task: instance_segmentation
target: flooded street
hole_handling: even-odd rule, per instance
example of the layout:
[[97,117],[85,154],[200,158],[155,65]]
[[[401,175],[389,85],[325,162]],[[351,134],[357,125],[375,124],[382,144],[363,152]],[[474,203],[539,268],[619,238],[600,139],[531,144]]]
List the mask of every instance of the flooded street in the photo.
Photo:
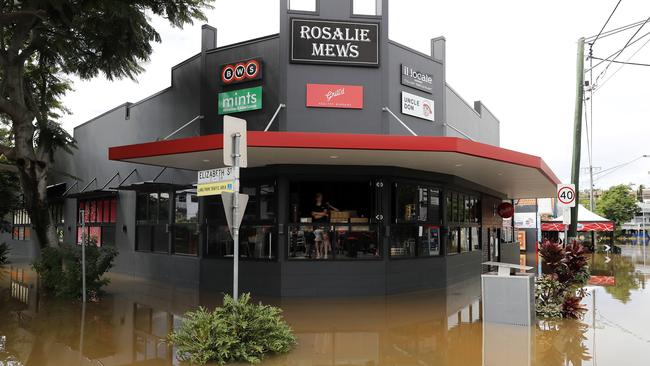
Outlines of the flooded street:
[[[287,322],[294,328],[299,344],[291,354],[266,359],[264,364],[271,365],[525,365],[647,365],[650,354],[650,259],[639,247],[623,247],[621,255],[596,255],[592,257],[592,274],[602,277],[607,286],[589,286],[591,295],[585,299],[586,313],[581,321],[541,321],[533,328],[482,324],[480,305],[480,282],[478,278],[440,291],[386,297],[338,299],[261,299],[265,302],[283,306]],[[50,300],[36,291],[36,278],[28,268],[17,265],[4,267],[0,275],[0,365],[177,365],[173,350],[162,342],[168,332],[182,321],[182,312],[200,306],[212,307],[220,302],[219,295],[200,292],[194,289],[177,288],[120,275],[112,275],[107,295],[101,303],[88,305],[83,315],[80,304]]]

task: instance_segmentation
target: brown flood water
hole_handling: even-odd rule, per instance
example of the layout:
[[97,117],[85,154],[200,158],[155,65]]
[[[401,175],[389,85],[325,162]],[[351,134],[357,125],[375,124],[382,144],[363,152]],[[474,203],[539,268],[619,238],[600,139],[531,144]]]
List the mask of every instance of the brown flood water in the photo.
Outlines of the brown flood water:
[[[624,365],[650,365],[650,258],[639,247],[623,247],[623,255],[595,255],[592,260],[592,274],[615,277],[615,286],[589,288],[593,293],[584,300],[588,310],[581,321],[538,322],[534,328],[485,324],[481,320],[479,278],[441,291],[376,298],[262,300],[283,307],[287,321],[294,329],[300,343],[290,354],[267,358],[263,364],[304,366],[329,365],[437,365],[550,365]],[[41,365],[45,366],[92,365],[176,365],[174,350],[162,342],[167,333],[182,321],[181,314],[200,305],[210,307],[220,302],[218,295],[113,274],[107,295],[101,303],[87,305],[83,325],[80,304],[55,301],[39,295],[34,274],[25,266],[10,265],[0,270],[0,365]]]

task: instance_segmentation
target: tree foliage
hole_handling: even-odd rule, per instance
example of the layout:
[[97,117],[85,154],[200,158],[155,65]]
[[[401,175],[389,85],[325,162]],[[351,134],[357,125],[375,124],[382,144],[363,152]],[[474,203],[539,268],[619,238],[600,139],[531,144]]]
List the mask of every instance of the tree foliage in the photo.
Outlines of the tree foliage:
[[639,212],[639,210],[635,196],[635,192],[627,185],[618,185],[612,187],[603,193],[596,203],[596,212],[601,215],[615,222],[615,223],[618,228],[621,224],[630,220]]
[[[59,297],[68,298],[80,298],[82,294],[82,259],[81,246],[65,244],[57,248],[51,247],[45,248],[40,259],[32,265],[39,276],[43,289]],[[102,277],[112,266],[117,253],[116,249],[109,247],[98,247],[90,240],[86,245],[85,251],[86,261],[86,290],[89,298],[100,298],[103,294],[103,287],[109,283],[109,279]]]
[[0,122],[10,127],[12,144],[0,143],[0,154],[16,166],[23,193],[24,203],[31,219],[33,231],[41,246],[56,246],[58,242],[48,207],[46,191],[48,175],[56,149],[69,149],[73,143],[71,136],[60,126],[61,117],[68,112],[60,98],[72,87],[66,75],[75,75],[85,80],[101,74],[109,79],[129,77],[134,79],[143,69],[141,64],[149,59],[153,42],[160,42],[160,36],[151,24],[151,16],[164,17],[174,26],[181,27],[196,19],[205,20],[203,9],[210,6],[210,0],[135,0],[131,1],[113,0],[0,0]]
[[237,302],[227,294],[224,298],[223,306],[211,311],[202,308],[187,313],[183,324],[180,328],[169,335],[169,341],[177,347],[179,360],[201,365],[212,362],[222,365],[231,362],[259,363],[266,354],[286,353],[295,345],[296,341],[291,329],[283,319],[279,308],[260,304],[250,304],[250,294],[243,294]]

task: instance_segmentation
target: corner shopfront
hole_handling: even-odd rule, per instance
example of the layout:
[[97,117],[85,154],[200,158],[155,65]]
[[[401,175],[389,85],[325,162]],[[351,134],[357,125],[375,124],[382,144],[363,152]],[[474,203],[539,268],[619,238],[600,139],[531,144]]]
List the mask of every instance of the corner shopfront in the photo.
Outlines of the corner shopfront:
[[[500,191],[515,195],[526,195],[553,188],[554,176],[539,158],[479,143],[451,137],[425,137],[250,131],[249,136],[249,168],[242,170],[242,191],[251,196],[242,224],[240,250],[243,287],[285,296],[320,296],[373,295],[442,287],[482,273],[481,262],[485,260],[500,260],[500,248],[510,246],[519,251],[513,239],[512,227],[497,215],[497,206],[507,197]],[[197,247],[191,254],[200,258],[202,286],[222,290],[229,286],[233,248],[219,196],[199,198],[195,228]],[[115,147],[109,150],[109,159],[140,164],[160,165],[200,171],[222,160],[222,134]],[[316,195],[322,196],[322,205],[328,207],[330,215],[324,220],[315,218]],[[136,236],[136,249],[141,238]]]
[[[242,191],[252,196],[244,218],[241,248],[241,290],[270,296],[342,296],[377,295],[437,288],[480,274],[482,260],[497,259],[513,244],[511,225],[496,215],[498,203],[515,198],[552,196],[558,180],[540,158],[500,148],[498,119],[481,103],[467,104],[446,82],[445,38],[433,38],[429,55],[388,40],[388,0],[378,1],[373,14],[356,14],[355,0],[314,1],[314,9],[293,9],[290,2],[280,1],[280,33],[218,48],[216,28],[202,26],[201,52],[171,68],[171,86],[139,102],[123,104],[75,128],[74,135],[79,147],[72,156],[57,156],[57,170],[68,174],[52,181],[69,185],[63,195],[62,240],[71,243],[79,240],[79,208],[86,208],[98,245],[115,245],[120,252],[114,271],[226,292],[231,286],[233,249],[219,197],[197,198],[194,189],[197,171],[219,167],[222,151],[222,117],[227,113],[248,120],[249,166],[242,174]],[[326,50],[341,50],[340,39],[323,40],[324,27],[359,36],[346,39],[359,52],[332,56]],[[322,194],[327,218],[313,216],[316,194]]]

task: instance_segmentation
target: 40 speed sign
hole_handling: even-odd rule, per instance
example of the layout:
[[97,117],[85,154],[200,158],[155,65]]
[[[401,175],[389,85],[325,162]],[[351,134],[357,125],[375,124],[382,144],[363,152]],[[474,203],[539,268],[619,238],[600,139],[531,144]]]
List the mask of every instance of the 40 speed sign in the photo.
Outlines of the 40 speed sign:
[[560,207],[575,207],[576,203],[576,193],[574,184],[559,184],[557,187],[557,194],[556,198]]

